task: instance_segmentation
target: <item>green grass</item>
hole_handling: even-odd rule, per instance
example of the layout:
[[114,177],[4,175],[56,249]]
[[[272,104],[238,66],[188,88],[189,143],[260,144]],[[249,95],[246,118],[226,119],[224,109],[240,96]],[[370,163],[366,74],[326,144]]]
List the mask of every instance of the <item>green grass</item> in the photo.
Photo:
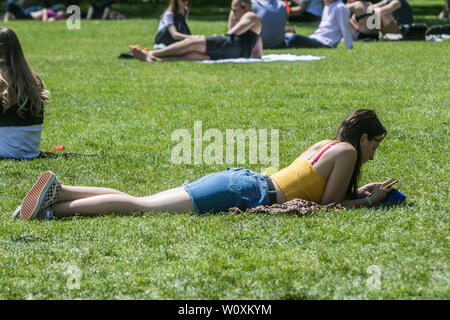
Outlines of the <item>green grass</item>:
[[[116,58],[131,42],[151,47],[158,20],[133,20],[113,22],[82,22],[82,30],[68,31],[63,23],[13,22],[8,24],[19,36],[29,63],[42,77],[52,93],[52,103],[47,107],[41,146],[45,148],[65,143],[66,149],[32,161],[0,160],[0,299],[381,299],[449,299],[449,155],[449,42],[357,43],[350,52],[342,44],[336,49],[265,51],[326,56],[325,60],[314,62],[205,65],[189,62],[145,64]],[[172,131],[186,127],[192,133],[194,121],[203,120],[203,129],[216,128],[223,132],[228,128],[280,129],[280,167],[286,166],[306,147],[317,140],[332,137],[341,120],[351,111],[363,107],[375,108],[389,132],[376,154],[376,159],[363,168],[362,184],[397,177],[400,181],[396,187],[409,197],[404,205],[386,208],[357,209],[339,212],[320,212],[304,217],[289,215],[206,215],[165,213],[94,218],[71,218],[51,222],[33,221],[11,221],[10,215],[43,170],[53,170],[64,184],[112,187],[141,197],[227,167],[223,165],[175,165],[170,161]],[[227,24],[206,19],[190,20],[192,32],[198,34],[223,33]],[[81,270],[80,289],[69,289],[70,271],[74,268]],[[379,289],[370,289],[371,266],[377,266],[381,272]],[[305,33],[313,31],[314,25],[298,26],[298,30]],[[247,168],[259,171],[263,164],[245,164]]]

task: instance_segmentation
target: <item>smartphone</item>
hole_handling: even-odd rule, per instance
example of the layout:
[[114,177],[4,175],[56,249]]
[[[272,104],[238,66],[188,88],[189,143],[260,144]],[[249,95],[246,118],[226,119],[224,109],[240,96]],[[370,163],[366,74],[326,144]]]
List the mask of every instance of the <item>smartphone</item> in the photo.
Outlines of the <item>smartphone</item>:
[[398,180],[394,178],[392,179],[391,179],[387,181],[384,184],[383,182],[382,188],[389,188],[393,185],[398,182]]

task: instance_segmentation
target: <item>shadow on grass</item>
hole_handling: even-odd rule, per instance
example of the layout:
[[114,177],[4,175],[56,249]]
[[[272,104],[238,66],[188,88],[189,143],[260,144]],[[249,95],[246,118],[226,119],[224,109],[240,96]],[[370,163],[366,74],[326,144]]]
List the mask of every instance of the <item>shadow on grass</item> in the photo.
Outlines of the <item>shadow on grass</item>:
[[0,162],[1,161],[7,160],[20,162],[23,161],[32,161],[38,159],[66,159],[75,158],[96,157],[102,157],[98,154],[89,154],[69,153],[65,153],[45,152],[41,152],[39,156],[34,158],[29,159],[23,158],[24,159],[8,158],[0,158]]
[[69,153],[65,153],[45,152],[41,152],[41,153],[37,159],[64,159],[77,158],[96,157],[102,157],[98,154],[89,154]]
[[[177,216],[184,215],[193,216],[201,218],[209,218],[212,216],[254,216],[261,215],[275,217],[282,217],[295,216],[299,218],[305,218],[313,215],[330,213],[349,210],[350,209],[334,210],[327,210],[324,209],[320,210],[316,210],[303,214],[296,212],[282,212],[278,213],[256,212],[231,212],[209,213],[198,214],[194,212],[177,213],[165,212],[156,212],[159,214],[167,214],[171,216]],[[71,221],[81,219],[95,219],[107,217],[120,218],[140,218],[148,216],[150,217],[153,213],[149,211],[147,212],[140,212],[120,214],[119,213],[107,214],[79,215],[59,217],[52,221],[64,222],[65,221]],[[410,201],[404,201],[397,204],[373,206],[371,210],[382,211],[386,211],[390,210],[394,207],[410,208],[414,208],[414,203]]]

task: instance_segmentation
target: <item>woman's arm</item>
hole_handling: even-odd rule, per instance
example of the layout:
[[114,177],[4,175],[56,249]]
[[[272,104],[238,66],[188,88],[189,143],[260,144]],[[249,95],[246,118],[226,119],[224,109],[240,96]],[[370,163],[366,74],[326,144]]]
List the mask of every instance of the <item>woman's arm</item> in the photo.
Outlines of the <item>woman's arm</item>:
[[366,196],[371,195],[367,198],[361,199],[349,199],[345,200],[346,192],[352,176],[357,160],[357,151],[350,147],[342,146],[342,149],[336,150],[337,154],[335,156],[332,170],[328,178],[326,186],[320,203],[325,205],[335,202],[342,202],[343,206],[360,207],[367,207],[378,203],[384,199],[390,190],[388,189],[383,189],[381,183],[371,183],[359,188],[357,192],[358,196]]
[[397,0],[394,0],[389,3],[390,4],[385,5],[380,8],[380,14],[383,16],[387,15],[392,13],[398,9],[401,8],[401,2]]
[[309,2],[296,0],[294,0],[292,1],[299,5],[291,8],[291,12],[295,14],[300,14],[307,10],[308,5],[309,7]]
[[382,185],[384,183],[370,183],[360,187],[357,191],[357,197],[368,196],[373,192],[374,188],[378,185]]
[[372,189],[372,193],[367,198],[348,200],[343,201],[342,203],[344,206],[353,207],[369,207],[378,203],[385,199],[390,190],[389,188],[384,189],[383,187],[382,189],[382,184],[376,184],[376,186]]
[[374,8],[380,7],[386,5],[387,1],[388,0],[384,0],[379,2],[374,4],[373,4],[369,7]]
[[47,9],[42,9],[42,21],[44,22],[48,21],[48,16]]
[[339,29],[343,37],[345,44],[348,49],[352,49],[353,47],[353,40],[352,36],[350,32],[350,11],[348,8],[342,7],[337,10],[336,15],[337,20]]
[[232,29],[236,24],[236,22],[233,18],[233,13],[234,12],[230,11],[228,19],[228,30]]
[[186,34],[184,34],[177,31],[175,26],[173,24],[168,26],[168,29],[171,35],[174,40],[183,40],[190,37],[192,35]]
[[354,148],[346,147],[337,151],[333,165],[331,173],[329,175],[321,201],[321,204],[329,204],[335,202],[340,202],[344,200],[346,195],[347,188],[349,184],[356,164],[357,158],[357,152]]

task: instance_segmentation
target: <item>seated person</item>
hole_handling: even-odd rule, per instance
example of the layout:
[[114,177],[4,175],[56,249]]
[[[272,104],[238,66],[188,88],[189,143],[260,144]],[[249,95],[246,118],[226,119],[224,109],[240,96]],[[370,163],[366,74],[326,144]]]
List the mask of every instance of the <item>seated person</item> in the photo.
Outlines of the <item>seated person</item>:
[[322,13],[323,9],[323,0],[291,0],[295,3],[299,5],[291,7],[290,11],[291,11],[288,17],[288,22],[316,22],[321,20]]
[[134,57],[139,60],[148,62],[155,61],[194,60],[211,60],[237,58],[260,58],[262,55],[262,42],[260,36],[262,29],[262,25],[261,21],[256,14],[251,11],[251,0],[233,0],[231,6],[233,14],[233,20],[240,21],[224,35],[206,37],[202,36],[192,36],[184,40],[175,43],[161,50],[150,51],[142,50],[137,46],[130,46]]
[[371,4],[369,1],[357,0],[348,0],[347,6],[352,14],[352,16],[350,19],[350,31],[354,40],[378,40],[378,37],[380,29],[375,28],[375,20],[369,22],[369,19],[375,19],[376,11],[370,11],[369,8]]
[[[269,49],[280,48],[284,46],[284,36],[286,20],[286,9],[283,2],[276,0],[251,0],[252,10],[261,20],[263,28],[261,36],[263,45],[263,47]],[[228,21],[228,29],[231,29],[237,22],[232,18],[233,14],[230,10]]]
[[39,156],[40,152],[40,143],[44,114],[44,105],[49,102],[49,92],[45,87],[40,77],[29,67],[25,58],[19,41],[14,31],[8,28],[0,28],[0,138],[0,158],[29,159]]
[[321,22],[317,30],[312,35],[308,36],[287,33],[285,41],[286,47],[291,48],[336,48],[343,37],[348,50],[353,48],[353,39],[350,30],[349,25],[350,11],[342,1],[343,0],[324,0],[325,7],[323,11]]
[[104,20],[108,19],[111,12],[111,5],[117,0],[107,0],[100,3],[99,2],[101,1],[96,1],[89,7],[86,19],[88,20],[95,19],[100,19]]
[[383,0],[369,7],[371,11],[379,8],[381,17],[381,31],[383,34],[390,33],[400,33],[399,26],[407,24],[413,24],[413,13],[411,8],[407,0]]
[[155,38],[155,48],[163,48],[173,43],[178,41],[183,40],[191,36],[191,33],[186,21],[188,14],[188,8],[187,6],[189,2],[188,0],[171,0],[169,5],[167,9],[163,14],[160,21],[157,34]]

